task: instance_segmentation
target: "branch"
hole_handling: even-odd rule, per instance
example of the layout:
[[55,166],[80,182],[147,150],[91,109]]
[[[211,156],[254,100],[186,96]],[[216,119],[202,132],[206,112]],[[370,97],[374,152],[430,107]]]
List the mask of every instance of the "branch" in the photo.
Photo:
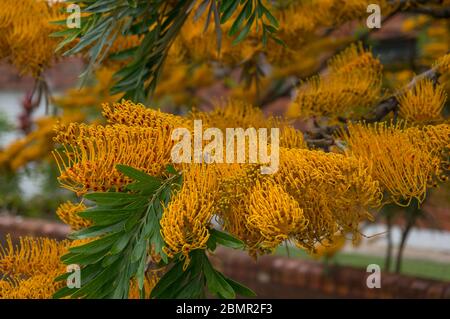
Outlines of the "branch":
[[418,82],[422,81],[424,79],[430,79],[436,83],[440,75],[436,67],[434,67],[426,71],[415,77],[404,87],[393,95],[386,99],[380,102],[375,108],[373,112],[373,117],[369,118],[363,118],[363,120],[369,123],[377,122],[382,120],[386,116],[390,113],[397,111],[398,107],[398,97],[402,95],[416,86]]
[[[380,121],[393,111],[396,115],[398,112],[398,97],[402,95],[407,91],[413,88],[421,81],[426,78],[431,80],[436,83],[440,75],[436,66],[416,76],[405,86],[389,97],[383,100],[376,106],[372,112],[372,117],[363,118],[357,121],[364,121],[367,123],[372,123]],[[314,120],[314,127],[311,132],[315,139],[306,139],[308,145],[319,147],[328,150],[329,146],[336,144],[333,136],[335,132],[341,129],[345,130],[347,128],[347,124],[341,126],[337,125],[333,126],[321,126]],[[341,122],[347,123],[348,120],[340,119]]]

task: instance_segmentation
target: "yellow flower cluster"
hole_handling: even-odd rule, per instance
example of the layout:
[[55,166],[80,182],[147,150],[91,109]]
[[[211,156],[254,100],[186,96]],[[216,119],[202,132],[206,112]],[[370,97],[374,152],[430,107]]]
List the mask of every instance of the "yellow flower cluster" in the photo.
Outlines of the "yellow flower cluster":
[[402,23],[402,31],[405,32],[410,32],[419,29],[423,27],[427,24],[430,23],[430,17],[425,15],[418,15],[416,16],[412,16],[405,19]]
[[448,179],[448,174],[450,170],[450,124],[441,124],[437,125],[427,125],[420,128],[414,127],[408,128],[405,132],[413,143],[419,148],[427,150],[432,155],[440,159],[440,167],[443,171],[441,173],[439,170],[435,173],[440,180],[445,181]]
[[305,229],[308,222],[303,213],[303,209],[300,208],[299,203],[280,186],[269,180],[264,182],[257,181],[249,198],[249,211],[246,222],[246,226],[250,232],[259,233],[262,238],[259,244],[261,249],[273,250],[290,237],[301,232]]
[[[193,64],[169,52],[162,74],[151,100],[160,105],[166,105],[172,107],[190,106],[201,102],[201,97],[196,94],[206,87],[213,85],[215,78],[213,66],[209,63],[197,63]],[[173,90],[175,86],[177,89]]]
[[0,273],[5,277],[0,280],[0,298],[19,298],[17,299],[30,298],[40,299],[47,298],[51,298],[54,292],[61,287],[61,283],[55,283],[53,278],[65,271],[65,267],[60,261],[60,257],[67,252],[68,241],[58,242],[52,239],[46,238],[36,238],[28,237],[20,238],[19,245],[14,246],[10,236],[7,236],[5,246],[0,246]]
[[212,111],[208,112],[202,112],[194,110],[190,115],[190,118],[197,120],[202,120],[204,126],[220,128],[223,132],[227,128],[239,127],[244,128],[253,127],[257,129],[262,128],[267,128],[272,127],[272,119],[266,117],[260,108],[257,108],[245,102],[234,100],[229,100],[222,106],[216,105]]
[[33,161],[39,160],[47,158],[54,146],[52,139],[54,136],[53,127],[59,120],[62,123],[69,123],[73,121],[81,120],[84,118],[82,114],[72,114],[70,115],[66,115],[60,118],[48,116],[39,118],[35,121],[37,128],[22,138],[15,141],[3,150],[0,150],[0,168],[15,171]]
[[403,123],[395,125],[382,123],[372,125],[356,124],[350,124],[347,132],[342,135],[348,147],[347,153],[362,159],[371,170],[371,174],[375,180],[379,181],[382,187],[387,193],[386,202],[392,201],[399,205],[409,205],[410,201],[415,197],[420,203],[425,199],[427,187],[434,184],[434,177],[440,177],[443,173],[441,167],[442,158],[441,157],[444,148],[449,146],[448,125],[440,127],[427,126],[420,130],[416,128],[406,129]]
[[68,125],[62,124],[55,126],[56,134],[54,141],[62,145],[62,147],[53,152],[61,174],[59,180],[64,187],[75,192],[80,195],[90,190],[95,191],[104,191],[112,189],[119,190],[130,181],[115,169],[116,164],[128,165],[144,171],[148,174],[158,176],[162,174],[167,166],[171,161],[171,150],[174,143],[171,138],[172,129],[189,125],[189,121],[180,117],[158,111],[145,108],[141,105],[126,101],[111,105],[103,104],[103,114],[111,125],[91,125],[72,123]]
[[[55,140],[64,146],[55,153],[61,170],[60,183],[80,194],[92,190],[119,189],[129,181],[114,169],[118,163],[129,165],[153,175],[160,175],[169,161],[172,144],[170,133],[177,126],[192,128],[192,119],[203,119],[205,127],[216,126],[222,129],[239,126],[261,128],[279,127],[281,134],[280,169],[274,176],[260,175],[258,164],[185,164],[176,166],[183,172],[183,185],[181,190],[173,194],[173,198],[165,208],[161,223],[161,232],[166,243],[165,252],[170,256],[181,253],[189,263],[189,253],[196,249],[205,249],[210,235],[211,219],[216,216],[225,229],[244,241],[253,255],[273,251],[283,240],[292,239],[298,245],[312,252],[316,244],[332,237],[336,232],[340,231],[358,236],[358,222],[371,216],[366,209],[379,206],[381,201],[381,193],[377,182],[373,180],[368,168],[357,158],[338,154],[307,150],[301,133],[283,119],[265,116],[260,110],[251,106],[230,101],[226,106],[207,113],[195,111],[186,118],[167,114],[125,101],[112,105],[104,104],[104,115],[110,124],[106,126],[77,124],[60,125]],[[337,59],[334,65],[339,66]]]
[[282,240],[291,239],[299,246],[313,253],[316,243],[334,236],[337,231],[353,233],[355,241],[359,238],[358,225],[360,221],[371,217],[367,210],[370,207],[376,207],[380,205],[382,195],[377,182],[372,179],[367,169],[359,159],[338,154],[302,149],[291,149],[281,148],[280,153],[280,170],[272,176],[261,176],[256,165],[244,165],[235,174],[224,179],[220,186],[219,196],[216,212],[224,229],[246,242],[252,255],[273,251]]
[[98,191],[104,191],[112,189],[121,190],[119,189],[130,181],[115,169],[116,164],[122,164],[132,166],[152,175],[159,176],[170,162],[170,154],[173,143],[171,139],[170,130],[164,127],[156,128],[132,126],[127,126],[119,124],[106,126],[71,123],[69,126],[61,125],[57,128],[57,135],[54,142],[63,144],[62,148],[54,152],[61,174],[58,179],[62,185],[78,194],[82,194],[89,190]]
[[[221,51],[217,52],[216,33],[212,25],[205,32],[204,27],[207,18],[205,14],[197,20],[188,19],[183,27],[182,32],[176,42],[176,50],[182,53],[187,58],[196,61],[203,61],[218,60],[229,65],[236,65],[243,61],[249,61],[262,52],[267,53],[268,61],[275,64],[286,63],[286,57],[289,61],[296,58],[294,52],[298,51],[305,42],[315,36],[316,31],[326,28],[337,27],[349,21],[361,19],[367,17],[367,6],[373,2],[366,0],[325,0],[309,1],[293,1],[288,4],[273,5],[269,2],[265,3],[277,19],[280,25],[277,35],[283,42],[287,44],[286,48],[281,47],[277,50],[264,50],[258,35],[262,28],[250,30],[248,37],[238,46],[233,45],[233,37],[222,36]],[[395,6],[384,0],[376,2],[382,7],[382,12],[388,14]],[[224,36],[228,33],[237,15],[221,26]]]
[[218,181],[217,176],[212,168],[206,165],[198,164],[193,164],[184,171],[183,180],[183,187],[170,202],[164,212],[161,222],[161,233],[167,245],[163,250],[169,257],[181,252],[186,258],[186,267],[189,262],[189,252],[196,249],[205,249],[207,240],[209,239],[209,227],[213,212],[213,206],[217,197]]
[[317,259],[322,257],[329,258],[333,257],[336,253],[342,249],[346,242],[345,235],[344,237],[341,233],[337,233],[331,240],[324,240],[322,243],[318,243],[315,248],[314,252],[312,256]]
[[363,49],[361,45],[352,45],[329,62],[329,73],[322,76],[315,76],[299,87],[297,96],[290,106],[287,112],[288,117],[293,118],[315,116],[339,116],[350,117],[365,110],[379,100],[381,91],[382,67],[378,59],[375,59],[370,52]]
[[359,240],[360,236],[358,229],[359,221],[372,218],[368,208],[375,208],[380,206],[382,195],[378,181],[370,176],[370,169],[360,160],[354,157],[333,153],[326,153],[322,151],[313,151],[302,149],[280,149],[280,169],[273,177],[290,194],[298,201],[308,222],[307,226],[304,231],[298,233],[295,238],[298,245],[314,252],[314,244],[333,237],[336,232],[348,233],[352,234],[355,241]]
[[0,272],[5,275],[17,275],[32,276],[50,272],[56,269],[61,269],[61,265],[59,258],[66,250],[67,241],[58,242],[48,238],[38,238],[26,237],[20,238],[19,245],[14,246],[11,237],[7,235],[5,247],[0,246]]
[[[145,275],[144,282],[144,287],[145,296],[149,296],[150,295],[152,290],[156,285],[158,282],[160,278],[160,274],[156,273],[158,272],[153,272],[147,271]],[[140,294],[139,287],[136,280],[132,280],[130,286],[129,297],[127,298],[132,299],[141,299]]]
[[252,233],[248,232],[244,222],[248,213],[248,203],[250,191],[254,186],[260,177],[258,173],[258,165],[242,165],[234,167],[234,171],[227,175],[221,177],[218,200],[214,208],[216,214],[224,229],[242,240],[251,246],[253,242],[258,242],[258,240],[253,239]]
[[[343,34],[334,35],[331,37],[322,35],[325,29],[337,29],[344,24],[350,21],[357,21],[367,18],[367,6],[373,2],[365,0],[307,0],[305,1],[291,1],[286,4],[278,5],[274,10],[274,14],[280,23],[280,27],[277,34],[288,46],[274,50],[266,50],[267,57],[269,62],[280,68],[282,73],[285,73],[304,76],[310,76],[312,70],[317,70],[321,63],[321,56],[328,51],[333,52],[344,44],[354,41],[354,37]],[[381,6],[382,14],[388,14],[394,7],[385,0],[376,2]]]
[[69,201],[63,203],[57,208],[56,213],[59,218],[66,224],[70,226],[72,230],[76,231],[77,230],[91,226],[92,223],[88,220],[79,216],[78,213],[82,212],[82,211],[86,210],[86,206],[82,203],[75,204]]
[[436,61],[435,66],[438,70],[440,73],[449,75],[448,74],[450,73],[450,53],[449,53],[442,56]]
[[428,123],[441,120],[442,116],[441,113],[447,99],[447,95],[443,86],[439,84],[434,84],[432,80],[428,79],[424,79],[418,83],[412,88],[398,98],[399,106],[400,116],[409,121],[420,123]]
[[182,31],[174,44],[174,49],[181,54],[184,58],[195,62],[214,61],[218,60],[229,65],[235,65],[242,61],[246,61],[252,58],[256,53],[261,51],[262,47],[261,40],[255,38],[255,32],[251,31],[249,36],[242,45],[237,46],[232,44],[233,38],[224,35],[229,32],[231,27],[233,18],[221,26],[223,34],[220,53],[217,49],[217,35],[214,27],[210,25],[205,32],[206,13],[197,20],[191,18],[187,20],[183,26]]
[[55,270],[45,274],[41,274],[26,278],[16,278],[16,277],[6,280],[0,280],[0,299],[51,299],[54,293],[59,289],[63,287],[63,283],[55,283],[54,279],[61,273]]
[[[293,26],[294,32],[304,31],[302,33],[312,32],[321,27],[336,27],[346,22],[363,18],[366,18],[368,6],[374,2],[367,0],[308,0],[296,3],[290,10],[292,12],[289,16]],[[387,0],[376,1],[383,11],[381,12],[389,12],[393,6]],[[285,25],[287,30],[289,25]]]
[[231,128],[238,127],[246,129],[251,127],[256,129],[263,128],[280,128],[280,146],[290,148],[305,148],[306,146],[302,132],[296,129],[285,119],[271,116],[267,117],[260,108],[255,107],[245,102],[232,99],[226,102],[224,106],[216,105],[212,111],[208,112],[203,112],[196,110],[192,111],[189,117],[192,120],[202,120],[203,127],[212,127],[221,129],[225,134],[226,128]]
[[58,30],[58,26],[50,23],[51,21],[63,19],[63,14],[59,11],[61,4],[54,4],[50,5],[47,1],[31,0],[3,0],[1,4],[0,17],[0,60],[5,59],[16,67],[22,75],[27,75],[38,76],[44,68],[48,67],[54,59],[54,52],[59,40],[48,36]]
[[166,130],[181,127],[186,127],[190,125],[190,122],[184,118],[171,114],[148,108],[141,104],[136,104],[130,101],[123,100],[119,103],[115,103],[111,105],[107,104],[108,103],[103,104],[103,116],[107,119],[108,123],[115,125],[116,124],[121,124],[129,126],[136,126],[148,128],[157,128]]

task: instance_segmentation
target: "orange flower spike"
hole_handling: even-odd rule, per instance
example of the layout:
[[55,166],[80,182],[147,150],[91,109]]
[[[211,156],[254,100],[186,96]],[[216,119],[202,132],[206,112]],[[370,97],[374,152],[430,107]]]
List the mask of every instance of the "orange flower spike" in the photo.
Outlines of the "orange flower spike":
[[77,215],[81,212],[86,210],[86,206],[82,203],[75,204],[69,201],[68,202],[63,203],[57,208],[56,213],[59,218],[66,224],[70,226],[74,231],[89,227],[92,224],[92,222]]

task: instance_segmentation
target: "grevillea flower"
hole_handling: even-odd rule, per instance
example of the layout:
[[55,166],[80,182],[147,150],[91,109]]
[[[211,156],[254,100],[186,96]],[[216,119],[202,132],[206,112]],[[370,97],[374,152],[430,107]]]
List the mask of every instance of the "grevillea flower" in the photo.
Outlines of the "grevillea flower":
[[[246,226],[245,221],[249,212],[249,207],[250,191],[261,177],[258,165],[253,165],[245,164],[235,168],[235,170],[222,178],[220,183],[218,200],[214,208],[214,211],[218,218],[219,223],[222,225],[223,229],[245,242],[248,246],[257,248],[256,244],[261,237],[258,233],[255,239],[255,232],[249,230]],[[254,255],[256,251],[249,252]]]
[[435,84],[429,79],[424,79],[418,83],[410,90],[409,90],[404,94],[398,97],[400,114],[403,118],[411,122],[426,123],[440,120],[442,117],[441,113],[446,101],[447,95],[443,86],[439,84]]
[[324,257],[329,258],[333,257],[336,253],[342,249],[346,242],[345,236],[340,233],[338,233],[331,239],[327,239],[320,243],[317,243],[314,249],[314,251],[312,255],[314,258],[319,258]]
[[41,73],[43,69],[50,66],[55,57],[55,49],[58,43],[59,39],[50,37],[50,34],[58,30],[59,26],[51,23],[51,21],[60,20],[65,18],[64,13],[60,11],[63,4],[57,4],[50,5],[47,1],[25,0],[3,0],[0,9],[0,59],[4,58],[18,69],[22,75],[31,75],[36,77]]
[[0,298],[13,299],[49,299],[59,289],[63,287],[64,282],[55,282],[54,278],[65,272],[66,266],[60,261],[60,257],[66,253],[70,242],[66,240],[62,241],[57,241],[53,239],[47,238],[20,237],[18,245],[14,245],[10,235],[7,235],[5,244],[0,246],[0,273],[3,277],[0,281]]
[[[301,247],[313,253],[316,243],[333,237],[336,232],[340,231],[353,234],[356,241],[359,237],[358,226],[360,221],[371,218],[367,208],[380,206],[382,196],[378,183],[370,175],[367,168],[361,160],[343,155],[303,149],[290,149],[280,148],[280,166],[278,172],[269,176],[260,174],[257,165],[244,165],[221,182],[217,204],[215,210],[224,229],[244,241],[248,246],[252,256],[272,250],[276,242],[288,237]],[[268,234],[270,230],[276,233],[276,228],[269,225],[283,224],[282,218],[287,225],[295,218],[299,224],[295,231],[289,228],[289,236],[278,233],[278,238],[272,238],[271,243],[262,233]],[[262,200],[262,197],[271,198],[282,197],[285,203],[291,207],[289,214],[269,215],[267,210],[275,214],[274,206],[282,203],[273,200],[271,204]],[[256,208],[261,209],[256,202],[256,196],[262,205],[269,205],[265,214],[258,215]],[[267,228],[263,228],[261,221],[265,218]],[[261,229],[256,231],[255,226],[257,222]],[[300,212],[293,207],[302,210],[302,217],[299,216]],[[277,206],[278,212],[282,211],[281,207]],[[247,220],[247,224],[243,224],[242,220]]]
[[256,237],[260,237],[258,244],[259,249],[273,251],[280,244],[295,234],[303,232],[307,224],[303,211],[300,207],[298,202],[279,185],[269,180],[262,182],[258,181],[251,191],[249,202],[249,211],[246,220],[246,226],[250,231],[255,233]]
[[62,148],[54,152],[55,157],[61,174],[58,179],[62,185],[78,194],[82,194],[89,190],[98,191],[105,191],[113,188],[118,189],[131,181],[120,173],[115,168],[117,164],[129,165],[154,176],[160,176],[171,161],[170,153],[173,145],[169,124],[162,124],[158,127],[145,127],[118,125],[106,126],[71,123],[70,125],[61,125],[56,127],[57,133],[55,141],[62,144]]
[[426,195],[427,187],[435,174],[439,169],[440,160],[435,156],[426,148],[420,147],[412,142],[410,136],[403,131],[403,124],[391,125],[384,123],[379,123],[374,125],[354,124],[350,124],[348,128],[348,133],[344,133],[344,138],[348,145],[348,153],[361,159],[371,168],[371,173],[374,179],[378,180],[383,188],[388,194],[387,202],[392,201],[400,205],[405,205],[405,200],[408,205],[412,198],[416,198],[419,202],[423,201]]
[[448,53],[440,58],[435,62],[435,66],[438,70],[439,72],[443,74],[446,73],[450,73],[450,53]]
[[195,120],[202,120],[205,126],[218,128],[224,131],[227,128],[236,128],[234,127],[246,128],[253,127],[257,129],[260,128],[267,128],[272,127],[271,119],[266,118],[262,110],[242,101],[234,100],[229,100],[222,106],[216,105],[212,111],[208,112],[203,112],[195,111],[191,113],[190,117]]
[[201,164],[193,164],[186,167],[183,177],[183,185],[181,190],[175,194],[173,198],[165,209],[161,221],[161,233],[167,245],[163,248],[165,253],[169,256],[173,256],[178,253],[182,253],[186,260],[185,265],[187,266],[189,262],[189,254],[193,249],[206,249],[206,243],[209,237],[209,229],[218,188],[218,182],[215,170],[207,165]]
[[31,277],[37,275],[52,273],[56,271],[64,271],[65,267],[60,261],[60,257],[67,252],[68,241],[63,241],[59,242],[53,239],[45,238],[21,237],[18,245],[14,245],[9,235],[7,235],[5,246],[0,246],[0,273],[4,275],[21,277],[19,276]]
[[57,208],[56,213],[59,218],[66,224],[70,226],[72,230],[77,230],[91,226],[92,222],[86,219],[79,216],[78,213],[82,212],[82,211],[86,210],[86,206],[82,203],[76,204],[69,201],[63,203]]
[[121,124],[129,126],[136,126],[153,128],[170,129],[182,127],[190,127],[190,122],[184,118],[172,114],[166,113],[146,107],[141,104],[136,104],[130,101],[122,100],[121,103],[115,103],[111,105],[107,104],[108,103],[103,104],[103,115],[110,124]]
[[[158,282],[162,275],[158,272],[148,271],[145,275],[144,281],[144,285],[143,287],[145,296],[150,296],[151,292]],[[138,284],[136,280],[132,280],[130,286],[128,299],[141,299],[141,296]]]
[[[431,155],[437,158],[440,162],[440,166],[436,168],[435,176],[441,181],[447,181],[450,170],[450,124],[441,124],[439,125],[428,125],[420,127],[412,127],[405,130],[405,134],[409,137],[410,141],[418,147],[418,148],[427,150]],[[433,186],[436,186],[436,182],[430,180]]]
[[54,271],[44,274],[40,274],[25,278],[19,276],[17,277],[14,276],[7,279],[0,280],[0,299],[51,299],[54,293],[64,286],[64,282],[55,282],[54,280],[61,272],[57,270],[52,270]]
[[287,112],[287,116],[291,118],[317,116],[351,116],[365,110],[376,102],[380,97],[381,90],[382,68],[379,60],[374,58],[370,52],[363,49],[361,45],[352,45],[347,49],[330,61],[329,66],[330,71],[327,75],[313,77],[299,87],[297,96],[290,106]]
[[12,171],[16,171],[27,164],[31,162],[44,159],[48,159],[51,151],[54,147],[53,139],[54,135],[53,126],[59,121],[63,123],[68,123],[74,121],[81,120],[84,118],[83,114],[72,114],[59,117],[48,116],[39,118],[35,120],[36,129],[32,131],[22,138],[16,140],[11,144],[7,146],[4,150],[0,151],[0,168],[4,168]]
[[221,129],[225,135],[226,128],[253,128],[257,129],[264,128],[270,129],[275,128],[280,128],[280,146],[290,148],[305,148],[306,146],[302,132],[294,128],[288,120],[281,118],[271,116],[269,117],[265,116],[261,109],[253,106],[250,104],[231,99],[223,106],[216,105],[212,111],[208,112],[202,112],[195,110],[189,115],[192,120],[202,120],[203,127],[212,127]]
[[380,190],[379,183],[370,176],[370,168],[362,161],[356,158],[334,153],[329,153],[299,149],[280,149],[280,164],[279,171],[273,175],[274,181],[283,186],[286,191],[298,201],[305,217],[308,222],[306,227],[303,231],[296,234],[295,239],[297,245],[312,252],[316,243],[333,237],[337,231],[352,234],[355,241],[359,240],[360,234],[357,227],[361,221],[373,218],[367,209],[378,207],[381,202],[382,194]]
[[305,140],[302,132],[289,125],[286,123],[280,125],[276,125],[273,127],[279,127],[280,129],[280,147],[289,148],[307,148]]

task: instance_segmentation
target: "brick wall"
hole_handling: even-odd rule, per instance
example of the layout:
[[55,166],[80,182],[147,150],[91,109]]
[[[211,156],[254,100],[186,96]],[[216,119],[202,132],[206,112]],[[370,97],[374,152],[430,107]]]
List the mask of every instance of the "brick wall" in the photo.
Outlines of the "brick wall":
[[[78,79],[78,75],[84,70],[83,62],[78,58],[68,58],[57,63],[50,69],[44,72],[44,76],[53,91],[63,90],[75,86]],[[28,91],[32,89],[34,81],[30,76],[20,76],[15,68],[3,62],[4,63],[0,63],[0,90]]]
[[70,227],[61,223],[55,222],[51,222],[46,220],[40,219],[25,218],[18,216],[13,216],[5,214],[0,214],[0,241],[9,233],[14,240],[21,236],[42,236],[54,238],[61,240],[65,238],[70,231]]

